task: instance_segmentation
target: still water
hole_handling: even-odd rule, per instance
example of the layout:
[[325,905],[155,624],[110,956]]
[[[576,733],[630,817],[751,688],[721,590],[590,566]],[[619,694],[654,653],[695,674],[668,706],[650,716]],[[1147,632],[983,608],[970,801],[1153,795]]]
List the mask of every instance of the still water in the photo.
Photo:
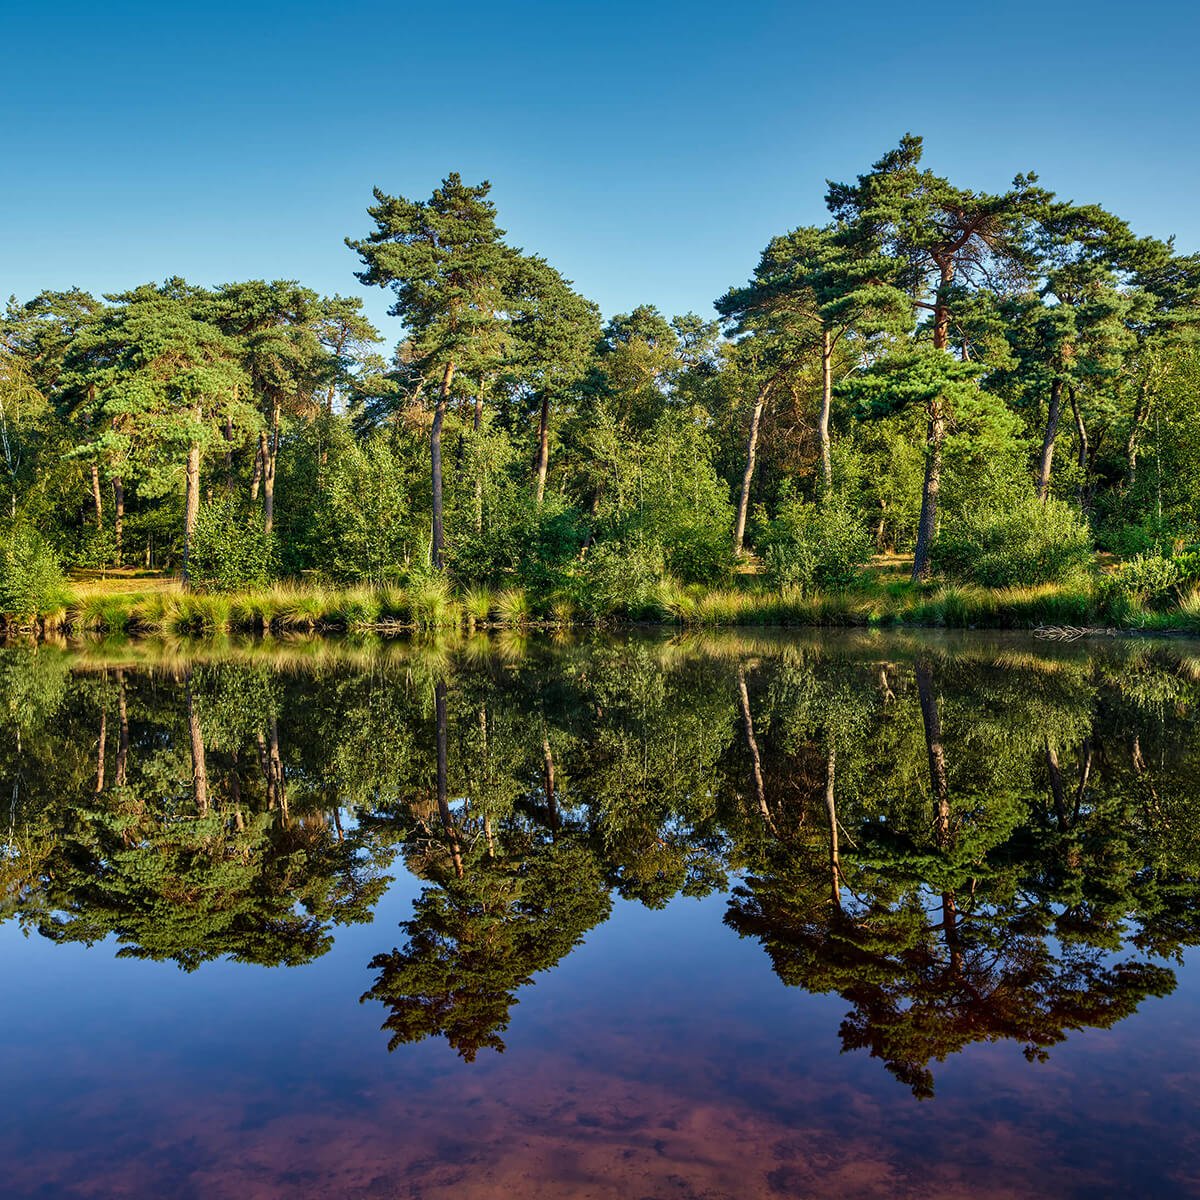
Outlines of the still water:
[[0,1194],[10,1198],[639,1198],[1200,1196],[1200,645],[1175,642],[1050,643],[984,636],[862,635],[486,639],[452,642],[41,645],[0,650],[0,1162]]

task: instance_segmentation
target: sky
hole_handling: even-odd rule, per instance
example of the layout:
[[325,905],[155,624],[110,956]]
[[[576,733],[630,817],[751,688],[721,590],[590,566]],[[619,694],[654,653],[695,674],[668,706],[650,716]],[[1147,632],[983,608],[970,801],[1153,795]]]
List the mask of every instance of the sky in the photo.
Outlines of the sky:
[[345,237],[366,235],[372,187],[421,199],[451,170],[473,183],[487,178],[510,242],[544,256],[609,315],[649,301],[667,313],[710,312],[713,299],[748,276],[771,235],[825,219],[825,180],[853,179],[908,131],[924,136],[927,165],[962,186],[998,191],[1024,170],[1064,198],[1106,204],[1142,234],[1175,235],[1181,251],[1200,250],[1200,96],[1195,69],[1200,3],[1055,0],[922,4],[588,0],[269,3],[1,0],[0,298],[77,285],[101,294],[177,274],[206,285],[247,278],[296,279],[324,293],[360,295],[390,342],[401,335],[383,290],[362,288]]

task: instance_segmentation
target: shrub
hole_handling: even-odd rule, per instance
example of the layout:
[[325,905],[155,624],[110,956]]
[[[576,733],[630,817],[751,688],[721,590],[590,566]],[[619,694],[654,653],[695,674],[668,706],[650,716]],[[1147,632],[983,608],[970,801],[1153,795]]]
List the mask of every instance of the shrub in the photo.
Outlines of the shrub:
[[1165,608],[1176,596],[1178,587],[1184,580],[1184,574],[1176,561],[1157,553],[1137,554],[1122,564],[1103,580],[1100,591],[1101,607],[1107,615],[1120,619],[1128,618],[1139,610],[1155,610]]
[[665,564],[661,547],[656,543],[635,536],[627,542],[604,542],[592,548],[585,561],[584,568],[576,579],[577,591],[575,598],[580,608],[594,617],[600,617],[619,614],[635,617],[661,614],[660,586],[665,574]]
[[843,589],[855,583],[873,550],[872,540],[857,514],[842,496],[836,494],[816,504],[788,496],[780,503],[776,517],[765,524],[757,539],[771,582],[779,587],[791,587],[806,591],[816,588]]
[[22,623],[64,608],[69,598],[68,588],[57,558],[42,536],[35,529],[18,527],[10,530],[0,542],[0,614]]
[[258,585],[267,581],[273,573],[275,550],[272,537],[266,533],[255,516],[241,516],[231,498],[214,499],[199,510],[192,540],[190,567],[193,576],[216,590],[229,591],[248,585]]
[[932,558],[935,569],[951,578],[991,587],[1077,582],[1087,574],[1094,557],[1090,529],[1066,502],[1052,499],[1043,504],[1030,494],[1007,502],[998,501],[978,508],[964,510],[946,524],[935,541]]

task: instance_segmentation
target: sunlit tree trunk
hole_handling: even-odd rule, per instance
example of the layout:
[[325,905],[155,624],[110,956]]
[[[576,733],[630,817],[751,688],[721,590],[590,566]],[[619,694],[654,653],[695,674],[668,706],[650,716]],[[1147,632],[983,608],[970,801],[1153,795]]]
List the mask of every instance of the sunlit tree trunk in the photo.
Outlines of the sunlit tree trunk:
[[830,421],[832,402],[832,371],[833,341],[831,332],[827,327],[822,330],[821,362],[822,366],[822,399],[818,422],[818,431],[821,455],[823,488],[826,494],[831,492],[833,483],[830,429]]
[[[937,530],[937,515],[946,424],[944,397],[937,396],[928,404],[926,457],[921,509],[915,546],[912,578],[914,582],[928,579],[931,573],[930,555]],[[933,345],[936,350],[945,351],[949,343],[949,311],[946,300],[946,290],[954,281],[954,266],[952,260],[941,264],[939,289],[934,308]]]
[[271,431],[269,441],[266,432],[262,434],[263,474],[263,503],[264,531],[269,535],[273,528],[276,470],[279,446],[280,430],[280,405],[277,400],[273,406]]
[[549,425],[550,399],[548,392],[543,392],[540,408],[537,461],[536,468],[536,500],[539,505],[543,504],[548,468]]
[[736,517],[733,542],[735,556],[742,553],[748,513],[749,501],[756,461],[757,445],[762,416],[771,384],[767,383],[761,386],[756,396],[752,412],[747,447],[746,462]]
[[1036,488],[1037,497],[1044,504],[1048,498],[1057,432],[1060,420],[1062,406],[1063,380],[1056,377],[1051,386],[1049,404],[1039,463]]
[[[190,581],[190,562],[191,546],[199,510],[201,449],[198,441],[189,444],[186,463],[185,478],[185,515],[182,577],[185,584]],[[193,420],[198,426],[202,418],[201,407],[197,405],[193,411]]]
[[103,792],[105,781],[105,769],[107,734],[107,708],[106,697],[101,700],[98,740],[95,792],[97,797]]
[[936,834],[939,847],[944,849],[949,847],[951,840],[951,827],[948,780],[938,704],[934,691],[932,668],[927,661],[922,660],[916,664],[915,673],[923,722],[933,801]]
[[455,372],[455,365],[452,359],[446,364],[435,408],[430,438],[431,457],[432,511],[432,539],[431,560],[434,567],[439,569],[443,568],[445,539],[444,534],[442,451],[442,430],[451,388]]
[[114,509],[114,529],[115,559],[116,565],[120,566],[123,558],[123,534],[125,511],[125,497],[123,479],[119,474],[113,477]]
[[555,835],[559,829],[559,818],[557,805],[555,779],[555,765],[548,737],[544,731],[542,740],[544,775],[544,786],[551,829]]

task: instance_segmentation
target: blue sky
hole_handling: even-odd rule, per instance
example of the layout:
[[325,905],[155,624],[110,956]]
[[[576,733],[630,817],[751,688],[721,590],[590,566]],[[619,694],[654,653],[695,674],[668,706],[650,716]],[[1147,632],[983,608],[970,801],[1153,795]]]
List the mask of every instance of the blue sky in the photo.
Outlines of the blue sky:
[[908,130],[925,136],[927,164],[967,187],[1000,188],[1024,169],[1064,197],[1105,203],[1146,234],[1176,234],[1181,250],[1200,250],[1200,104],[1195,68],[1200,4],[1014,0],[1004,5],[744,2],[376,3],[55,3],[1,1],[4,185],[0,190],[0,296],[76,284],[99,293],[178,273],[203,284],[250,277],[296,278],[327,293],[362,294],[391,341],[399,334],[382,291],[361,289],[344,236],[365,234],[371,187],[423,197],[452,169],[471,181],[488,178],[511,241],[546,256],[609,314],[648,300],[670,313],[708,309],[713,298],[748,274],[772,234],[824,218],[824,180],[854,177]]

